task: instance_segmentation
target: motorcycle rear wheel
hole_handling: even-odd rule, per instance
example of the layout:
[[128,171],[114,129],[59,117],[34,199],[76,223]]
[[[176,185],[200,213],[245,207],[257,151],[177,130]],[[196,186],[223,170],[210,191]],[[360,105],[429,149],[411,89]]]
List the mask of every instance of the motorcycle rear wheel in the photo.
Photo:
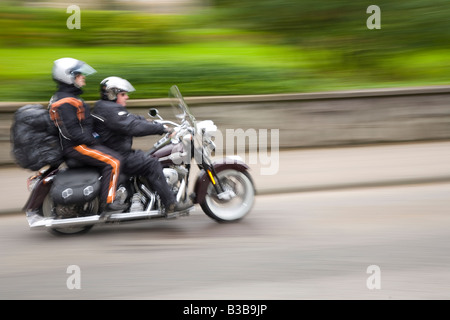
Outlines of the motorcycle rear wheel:
[[[94,225],[88,225],[86,226],[75,227],[55,228],[47,228],[47,231],[55,235],[69,235],[82,234],[88,232]],[[42,212],[44,217],[54,217],[55,205],[49,194],[47,195],[43,203],[42,208]],[[99,205],[98,198],[95,199],[85,204],[86,210],[83,215],[94,215],[98,213]]]
[[255,200],[255,190],[253,182],[249,174],[248,173],[230,169],[217,173],[218,178],[225,190],[232,190],[236,195],[230,200],[220,200],[211,181],[207,188],[207,193],[204,200],[200,205],[205,214],[218,222],[231,222],[240,220],[248,214],[252,208]]

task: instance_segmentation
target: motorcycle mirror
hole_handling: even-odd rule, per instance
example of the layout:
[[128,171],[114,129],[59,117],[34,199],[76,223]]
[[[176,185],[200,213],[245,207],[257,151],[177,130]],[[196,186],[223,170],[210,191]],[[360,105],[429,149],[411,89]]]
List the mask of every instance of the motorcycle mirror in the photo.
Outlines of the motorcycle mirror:
[[158,116],[159,112],[158,113],[158,109],[154,108],[150,108],[148,113],[151,117],[155,117]]

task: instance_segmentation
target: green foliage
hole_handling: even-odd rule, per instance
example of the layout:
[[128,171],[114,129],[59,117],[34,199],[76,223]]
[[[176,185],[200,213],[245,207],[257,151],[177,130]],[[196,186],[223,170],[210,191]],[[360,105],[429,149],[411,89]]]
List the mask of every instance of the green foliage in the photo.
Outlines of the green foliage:
[[306,79],[297,75],[302,66],[295,61],[296,51],[290,49],[270,46],[250,46],[240,43],[217,43],[213,45],[188,45],[145,47],[104,47],[69,49],[65,48],[34,48],[32,59],[29,55],[29,48],[0,49],[5,67],[0,70],[0,85],[4,90],[0,91],[0,100],[32,100],[44,101],[49,99],[55,88],[55,84],[51,79],[52,61],[63,56],[72,56],[87,62],[98,72],[88,77],[84,98],[92,101],[98,97],[98,85],[102,79],[112,75],[123,77],[129,80],[137,90],[131,98],[157,98],[166,97],[170,86],[176,84],[183,88],[186,95],[208,95],[254,93],[293,92],[300,90],[297,86],[304,81],[303,89],[307,87]]
[[[413,52],[446,48],[450,48],[450,7],[447,0],[371,1],[299,0],[248,0],[244,1],[230,0],[215,0],[221,11],[222,24],[229,25],[241,25],[245,20],[245,28],[275,33],[278,35],[279,43],[289,43],[305,48],[333,50],[335,54],[336,64],[346,68],[354,68],[381,67],[385,59],[389,59],[393,55],[407,55]],[[371,15],[365,12],[371,4],[376,4],[381,10],[381,30],[369,30],[366,26],[366,20]]]
[[133,12],[111,11],[99,11],[81,10],[81,29],[67,29],[67,20],[70,16],[65,9],[40,9],[21,7],[6,7],[0,14],[0,45],[7,47],[89,46],[118,45],[149,45],[176,42],[177,37],[174,30],[184,26],[184,16],[162,16]]
[[[386,52],[424,48],[448,47],[450,36],[450,7],[447,0],[424,0],[394,1],[380,0],[375,3],[381,8],[382,30],[370,31],[366,28],[366,20],[369,16],[365,10],[374,2],[370,1],[302,0],[248,0],[244,1],[228,0],[215,0],[216,8],[186,15],[160,15],[127,11],[99,11],[81,10],[81,30],[70,30],[65,26],[69,15],[64,8],[52,9],[2,6],[0,12],[0,44],[4,46],[91,46],[114,45],[144,45],[167,44],[197,41],[196,34],[191,33],[186,37],[186,30],[210,30],[224,28],[235,31],[226,35],[231,38],[236,36],[236,30],[258,32],[269,34],[280,43],[296,44],[305,47],[337,49],[351,51],[375,50],[381,48]],[[214,36],[224,37],[223,33]]]
[[[346,46],[342,41],[363,40],[363,44],[374,43],[381,44],[388,49],[392,47],[442,46],[449,42],[450,30],[450,7],[447,0],[425,0],[391,1],[384,0],[374,1],[298,0],[248,0],[244,1],[230,0],[215,0],[222,13],[221,17],[224,22],[231,24],[241,24],[244,20],[248,28],[272,31],[284,36],[289,41],[301,44],[321,45],[326,47],[333,46]],[[367,7],[374,4],[381,8],[382,31],[376,32],[371,32],[367,30],[365,22],[369,16],[366,12]]]
[[[411,85],[446,84],[450,68],[448,61],[450,33],[450,7],[447,0],[372,1],[300,0],[210,0],[214,7],[183,15],[160,15],[127,11],[99,11],[81,10],[81,30],[69,30],[66,25],[69,15],[65,8],[50,9],[0,5],[0,54],[2,61],[0,72],[0,100],[46,101],[56,88],[50,77],[52,61],[68,55],[86,61],[99,72],[89,78],[84,97],[89,100],[97,99],[98,84],[105,76],[116,75],[129,79],[137,89],[132,98],[166,97],[169,86],[177,83],[187,96],[200,95],[276,93]],[[381,9],[381,30],[369,30],[366,26],[367,6],[377,4]]]

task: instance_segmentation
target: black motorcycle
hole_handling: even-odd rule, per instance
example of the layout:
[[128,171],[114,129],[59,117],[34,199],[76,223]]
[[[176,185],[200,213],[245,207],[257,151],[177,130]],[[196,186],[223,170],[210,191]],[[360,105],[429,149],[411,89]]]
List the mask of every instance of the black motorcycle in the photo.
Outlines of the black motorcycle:
[[[30,228],[44,228],[53,233],[60,234],[75,234],[87,232],[96,224],[116,223],[126,221],[140,221],[148,219],[164,219],[186,216],[198,203],[206,215],[219,222],[230,222],[240,220],[250,212],[255,200],[255,187],[247,165],[238,157],[227,157],[213,162],[211,155],[215,148],[213,137],[217,128],[211,120],[197,121],[190,111],[177,86],[172,86],[169,92],[169,98],[176,111],[176,116],[180,123],[163,119],[155,108],[149,109],[149,115],[156,121],[174,128],[175,134],[162,136],[148,152],[148,156],[157,158],[162,165],[166,180],[179,203],[183,203],[186,209],[168,214],[164,212],[157,190],[153,190],[144,176],[126,176],[121,173],[115,199],[130,206],[127,210],[104,217],[99,214],[99,196],[101,175],[96,168],[81,166],[68,160],[60,166],[43,169],[36,175],[27,179],[31,193],[24,208]],[[192,172],[191,164],[196,163],[199,169],[193,188],[189,191],[189,183]]]

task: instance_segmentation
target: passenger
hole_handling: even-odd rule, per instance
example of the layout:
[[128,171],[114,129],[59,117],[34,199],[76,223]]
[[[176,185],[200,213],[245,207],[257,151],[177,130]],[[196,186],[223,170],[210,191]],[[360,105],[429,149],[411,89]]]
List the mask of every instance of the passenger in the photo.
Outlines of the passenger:
[[86,76],[96,72],[92,67],[82,61],[71,58],[62,58],[55,61],[53,66],[52,73],[53,80],[57,83],[58,87],[57,91],[52,97],[49,104],[49,110],[50,116],[59,130],[61,146],[65,157],[75,159],[87,165],[100,168],[102,177],[101,181],[100,202],[100,213],[107,215],[113,212],[121,212],[127,208],[127,205],[114,202],[117,184],[121,168],[122,158],[118,153],[101,144],[94,136],[93,118],[90,113],[90,107],[79,97],[83,93],[82,87],[86,85],[85,78]]

